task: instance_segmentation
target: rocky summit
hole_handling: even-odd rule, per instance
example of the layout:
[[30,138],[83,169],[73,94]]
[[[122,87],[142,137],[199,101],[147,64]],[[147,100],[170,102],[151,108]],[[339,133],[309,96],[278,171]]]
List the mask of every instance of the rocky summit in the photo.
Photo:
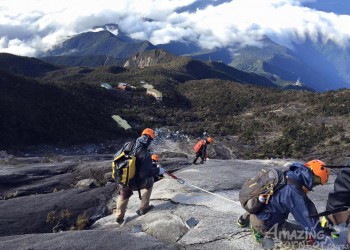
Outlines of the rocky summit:
[[[241,228],[236,225],[237,218],[244,212],[238,201],[238,193],[245,180],[253,176],[262,168],[276,167],[285,168],[288,162],[297,160],[291,159],[249,160],[232,159],[228,160],[210,159],[203,164],[191,165],[191,155],[162,156],[160,160],[163,167],[172,172],[177,179],[167,175],[154,185],[150,203],[155,207],[145,215],[139,216],[135,213],[140,203],[136,191],[130,200],[124,223],[120,225],[115,222],[114,210],[117,193],[114,182],[110,179],[112,154],[100,155],[91,155],[29,157],[25,158],[9,157],[3,160],[0,172],[0,189],[2,200],[0,200],[0,249],[155,249],[260,249],[264,247],[254,242],[249,228]],[[336,174],[332,172],[329,183],[325,186],[317,187],[309,195],[316,205],[319,212],[324,211],[328,193],[332,190]],[[275,246],[284,249],[291,249],[289,245],[276,239]],[[336,241],[339,247],[345,242],[343,231]]]

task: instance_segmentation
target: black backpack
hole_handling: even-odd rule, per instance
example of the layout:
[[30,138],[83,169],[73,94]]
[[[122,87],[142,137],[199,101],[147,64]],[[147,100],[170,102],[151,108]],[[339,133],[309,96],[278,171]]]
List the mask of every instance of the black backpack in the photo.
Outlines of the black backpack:
[[[270,198],[273,193],[282,187],[287,183],[286,175],[285,174],[286,170],[282,170],[277,168],[272,168],[267,170],[263,169],[254,177],[246,181],[242,187],[239,193],[239,199],[242,206],[246,211],[252,214],[256,213],[260,211],[264,204],[268,204]],[[258,200],[260,195],[260,201]]]

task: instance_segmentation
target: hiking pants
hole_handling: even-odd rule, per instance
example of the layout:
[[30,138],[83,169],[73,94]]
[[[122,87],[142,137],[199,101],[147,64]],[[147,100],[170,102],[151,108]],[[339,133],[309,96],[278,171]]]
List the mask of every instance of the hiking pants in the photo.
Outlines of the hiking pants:
[[194,164],[197,162],[198,158],[201,158],[201,162],[202,164],[205,160],[205,155],[203,151],[198,151],[200,152],[196,153],[195,158],[193,161],[193,165]]
[[[338,225],[344,223],[348,226],[350,225],[350,210],[345,210],[347,211],[343,211],[333,214],[331,214],[327,216],[330,221],[335,225]],[[347,239],[347,244],[350,244],[350,230],[348,230]]]
[[[119,195],[116,202],[116,218],[118,219],[122,219],[124,218],[129,200],[132,195],[135,188],[127,187],[121,184],[119,184],[119,189],[118,191]],[[141,199],[140,210],[145,210],[143,209],[148,208],[153,187],[154,180],[152,176],[151,178],[149,178],[140,185],[141,193]]]

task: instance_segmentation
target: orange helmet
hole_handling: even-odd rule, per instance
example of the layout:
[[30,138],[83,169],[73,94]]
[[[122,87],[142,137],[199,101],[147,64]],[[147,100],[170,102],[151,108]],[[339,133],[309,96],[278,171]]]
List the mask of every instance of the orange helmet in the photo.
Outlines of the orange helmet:
[[159,159],[158,155],[154,154],[151,156],[152,160],[156,161],[160,160]]
[[150,137],[153,141],[154,137],[154,132],[151,128],[147,128],[143,130],[142,135],[146,135],[150,136]]
[[314,174],[315,175],[319,177],[321,181],[322,186],[323,185],[327,183],[329,176],[330,173],[328,168],[327,168],[325,163],[323,161],[315,159],[316,160],[307,161],[309,162],[305,163],[305,166],[309,168]]
[[213,141],[214,140],[210,137],[208,137],[207,140],[207,142],[212,143]]

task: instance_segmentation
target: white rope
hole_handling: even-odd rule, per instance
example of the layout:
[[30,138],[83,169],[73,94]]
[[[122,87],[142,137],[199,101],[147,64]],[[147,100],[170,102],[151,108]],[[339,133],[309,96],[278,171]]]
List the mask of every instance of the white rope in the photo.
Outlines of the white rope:
[[186,183],[183,179],[179,178],[176,177],[176,179],[170,175],[169,176],[171,177],[179,183],[185,185],[192,187],[207,193],[213,195],[217,197],[225,200],[240,206],[241,208],[241,204],[238,202],[227,198],[222,196],[206,190],[197,186],[190,184]]
[[190,186],[194,188],[198,189],[209,194],[213,195],[217,197],[233,203],[240,206],[242,205],[238,202],[227,198],[217,194],[211,192],[196,186],[191,184],[184,183],[184,185]]

